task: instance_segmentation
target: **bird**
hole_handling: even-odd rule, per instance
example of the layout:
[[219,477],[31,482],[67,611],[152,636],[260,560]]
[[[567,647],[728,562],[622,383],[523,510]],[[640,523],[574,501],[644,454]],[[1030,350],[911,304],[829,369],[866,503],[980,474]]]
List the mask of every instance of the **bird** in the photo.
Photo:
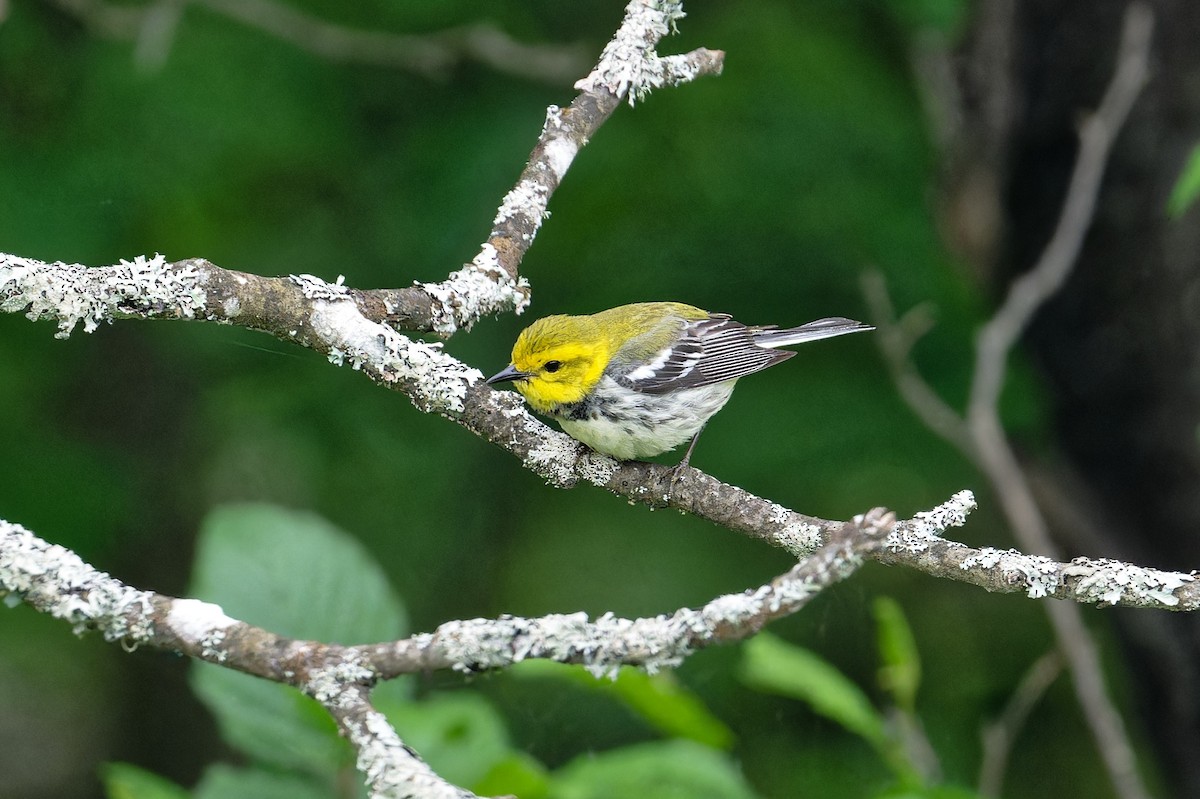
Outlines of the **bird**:
[[642,460],[672,450],[690,439],[690,444],[676,471],[688,465],[703,427],[727,403],[738,379],[790,359],[796,352],[776,348],[873,329],[871,325],[841,317],[822,318],[790,329],[744,324],[723,313],[714,313],[680,302],[640,302],[616,307],[589,315],[553,315],[536,320],[518,335],[508,366],[485,381],[490,385],[510,381],[532,409],[556,420],[567,434],[596,451],[619,460]]

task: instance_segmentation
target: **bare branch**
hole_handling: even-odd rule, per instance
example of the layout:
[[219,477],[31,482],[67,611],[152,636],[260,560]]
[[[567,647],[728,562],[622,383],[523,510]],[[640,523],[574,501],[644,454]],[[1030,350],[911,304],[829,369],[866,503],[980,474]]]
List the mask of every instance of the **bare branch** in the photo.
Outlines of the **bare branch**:
[[[962,442],[955,416],[946,414],[941,402],[912,368],[907,352],[886,354],[904,396],[931,428],[956,444],[977,463],[993,487],[1020,547],[1039,556],[1020,556],[1011,573],[1020,573],[1036,583],[1041,561],[1051,564],[1057,555],[1046,522],[1003,429],[998,407],[1010,353],[1034,313],[1062,286],[1075,263],[1091,221],[1111,147],[1149,76],[1149,55],[1153,16],[1147,6],[1137,1],[1126,9],[1115,73],[1096,112],[1086,118],[1080,130],[1080,146],[1057,228],[1034,267],[1014,282],[1004,303],[977,336],[975,369],[966,412],[966,441]],[[1133,750],[1121,719],[1107,693],[1096,648],[1075,605],[1051,604],[1046,608],[1060,646],[1072,672],[1076,694],[1118,795],[1125,799],[1141,799],[1148,794],[1138,774]],[[1116,562],[1076,560],[1072,563],[1089,573],[1082,579],[1093,588],[1141,582],[1145,593],[1155,595],[1164,589],[1158,574],[1124,573]],[[1058,573],[1053,581],[1071,579],[1066,573]],[[1191,575],[1177,575],[1191,583]]]
[[986,797],[1000,797],[1004,777],[1013,743],[1026,722],[1031,712],[1063,670],[1064,665],[1061,655],[1056,651],[1051,651],[1036,660],[1021,681],[998,719],[983,729],[983,753],[977,792]]
[[[1056,551],[1045,520],[1002,427],[998,406],[1009,354],[1034,313],[1061,287],[1074,265],[1091,222],[1112,144],[1149,75],[1149,50],[1154,17],[1148,7],[1134,2],[1126,11],[1115,74],[1097,111],[1085,120],[1080,131],[1080,147],[1059,221],[1053,236],[1033,268],[1014,282],[1005,302],[977,338],[976,367],[966,415],[968,426],[980,465],[992,483],[1019,544],[1026,549],[1052,556]],[[1136,759],[1123,722],[1107,692],[1096,647],[1076,607],[1051,605],[1047,610],[1072,673],[1075,691],[1118,795],[1125,799],[1141,799],[1149,795],[1137,772]]]
[[976,370],[968,410],[968,418],[996,406],[1005,375],[1007,357],[1032,316],[1062,285],[1075,263],[1092,220],[1101,183],[1112,146],[1132,107],[1149,77],[1149,56],[1153,19],[1151,9],[1139,2],[1130,4],[1125,16],[1115,72],[1098,109],[1084,120],[1079,132],[1080,146],[1059,221],[1049,242],[1032,269],[1013,282],[1005,302],[979,334]]
[[419,35],[350,28],[330,23],[276,0],[164,0],[140,6],[128,6],[96,0],[48,0],[56,6],[82,20],[99,35],[115,39],[136,41],[138,63],[156,68],[166,62],[181,16],[189,5],[201,8],[272,36],[316,56],[335,63],[355,63],[409,71],[433,79],[443,79],[456,66],[464,62],[478,62],[505,74],[557,85],[567,84],[588,65],[581,45],[538,45],[521,43],[493,25],[482,23]]
[[911,358],[911,351],[916,342],[932,325],[926,318],[916,318],[917,309],[910,310],[903,319],[897,319],[882,273],[870,270],[862,275],[861,284],[873,323],[877,329],[876,340],[881,353],[902,398],[918,418],[931,430],[970,457],[972,445],[965,422],[961,415],[940,397],[920,374]]

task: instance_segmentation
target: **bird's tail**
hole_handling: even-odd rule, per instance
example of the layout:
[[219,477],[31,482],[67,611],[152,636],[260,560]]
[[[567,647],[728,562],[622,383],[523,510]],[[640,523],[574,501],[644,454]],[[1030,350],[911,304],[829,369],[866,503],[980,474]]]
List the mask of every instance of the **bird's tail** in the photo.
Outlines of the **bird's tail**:
[[873,326],[843,317],[831,317],[813,321],[797,327],[782,330],[774,329],[764,329],[755,332],[753,336],[756,343],[763,347],[776,348],[811,341],[834,337],[850,333],[873,330]]

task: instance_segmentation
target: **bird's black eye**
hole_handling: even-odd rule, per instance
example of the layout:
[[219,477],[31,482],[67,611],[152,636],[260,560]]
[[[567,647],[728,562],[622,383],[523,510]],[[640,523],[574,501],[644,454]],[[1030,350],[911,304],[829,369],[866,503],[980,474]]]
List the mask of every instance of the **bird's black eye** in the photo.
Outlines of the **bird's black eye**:
[[545,363],[543,368],[548,372],[552,373],[557,371],[562,367],[562,362],[557,360],[550,360]]

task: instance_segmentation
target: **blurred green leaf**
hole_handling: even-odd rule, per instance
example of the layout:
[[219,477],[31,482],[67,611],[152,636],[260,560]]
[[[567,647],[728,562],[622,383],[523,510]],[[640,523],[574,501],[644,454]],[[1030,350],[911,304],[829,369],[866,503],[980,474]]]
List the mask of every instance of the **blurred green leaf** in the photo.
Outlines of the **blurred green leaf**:
[[1168,199],[1167,208],[1170,217],[1177,218],[1185,213],[1200,193],[1200,144],[1196,144],[1192,150],[1179,177],[1176,182]]
[[107,799],[187,799],[190,795],[188,791],[165,778],[134,765],[126,763],[115,762],[105,764],[102,768],[102,777]]
[[664,736],[689,739],[717,749],[730,749],[734,742],[734,735],[727,725],[709,711],[702,700],[681,683],[674,673],[666,672],[650,675],[639,669],[627,666],[621,669],[616,680],[594,677],[584,667],[541,660],[521,662],[511,673],[518,677],[542,677],[564,680],[612,695]]
[[335,724],[318,703],[289,686],[274,683],[207,663],[195,663],[188,678],[192,689],[215,716],[223,739],[255,760],[266,764],[316,775],[327,775],[354,760],[348,744],[338,736]]
[[483,796],[518,796],[522,799],[542,799],[547,796],[550,784],[549,776],[544,766],[533,757],[522,752],[514,751],[494,765],[484,778],[474,785],[475,792]]
[[[673,672],[661,672],[651,675],[634,667],[621,668],[616,682],[610,682],[610,690],[630,708],[663,734],[679,738],[685,738],[716,749],[730,749],[734,742],[734,735],[727,725],[711,713],[699,697],[682,684]],[[588,679],[595,679],[587,674]]]
[[958,786],[941,785],[924,788],[898,788],[885,791],[876,795],[878,799],[983,799],[980,794],[972,790]]
[[392,640],[405,636],[408,627],[405,611],[378,564],[354,538],[315,514],[260,503],[223,506],[212,511],[202,523],[191,587],[192,596],[220,604],[228,615],[286,636],[332,643],[353,644]]
[[549,793],[550,799],[614,799],[618,797],[652,797],[656,799],[754,799],[757,795],[749,786],[732,759],[727,755],[690,741],[676,740],[631,746],[605,753],[577,758],[554,774]]
[[[354,539],[315,515],[266,505],[237,505],[214,510],[202,524],[192,588],[193,595],[220,604],[229,615],[293,637],[350,644],[399,638],[407,628],[403,609],[378,566]],[[317,704],[294,689],[204,663],[196,663],[191,673],[191,687],[215,715],[224,739],[257,760],[314,774],[328,774],[351,760],[349,748],[337,735],[334,723]],[[389,691],[404,690],[403,683],[392,682]]]
[[914,636],[899,604],[890,597],[878,597],[873,604],[873,612],[876,621],[879,651],[882,664],[879,670],[880,685],[891,694],[898,707],[909,713],[915,712],[916,697],[921,679],[921,664]]
[[208,768],[193,794],[194,799],[329,799],[333,794],[329,786],[295,776],[258,769],[243,769],[222,765],[216,765]]
[[745,644],[740,669],[741,679],[748,685],[760,691],[782,695],[805,702],[815,711],[863,738],[882,751],[887,745],[884,720],[861,689],[833,666],[813,652],[787,643],[771,635],[760,633]]
[[457,785],[474,787],[500,764],[511,758],[512,753],[503,721],[488,701],[474,692],[465,690],[452,693],[437,694],[417,702],[392,703],[386,706],[378,699],[375,703],[377,708],[386,714],[405,743],[413,748],[442,777]]

